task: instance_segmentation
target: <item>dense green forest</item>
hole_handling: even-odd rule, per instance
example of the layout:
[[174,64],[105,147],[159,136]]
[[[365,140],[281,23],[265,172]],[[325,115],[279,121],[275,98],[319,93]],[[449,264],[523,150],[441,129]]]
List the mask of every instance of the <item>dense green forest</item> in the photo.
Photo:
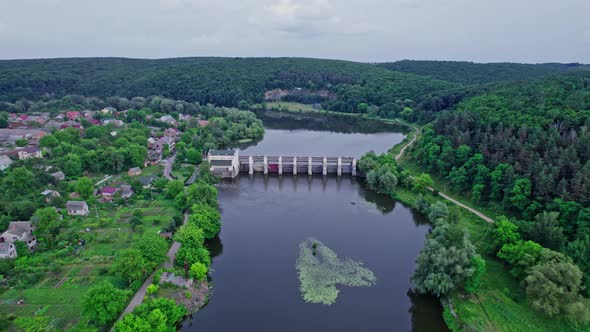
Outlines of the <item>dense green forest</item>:
[[499,205],[513,214],[518,229],[524,240],[531,240],[547,248],[563,252],[570,256],[585,273],[586,287],[590,284],[590,187],[590,71],[581,71],[522,84],[509,85],[460,103],[455,111],[445,112],[425,131],[413,155],[417,163],[433,174],[446,178],[454,190],[470,195],[474,201]]
[[185,58],[154,60],[113,58],[72,58],[70,59],[22,60],[0,61],[0,101],[12,102],[46,98],[57,99],[69,95],[79,95],[101,97],[118,96],[127,98],[142,96],[160,95],[169,98],[204,104],[210,103],[220,106],[238,106],[241,100],[250,103],[263,101],[265,91],[277,88],[286,89],[300,88],[314,91],[325,89],[337,95],[335,100],[326,100],[326,108],[337,111],[350,112],[365,111],[357,106],[364,103],[378,105],[406,100],[415,101],[423,95],[436,91],[453,88],[457,86],[444,81],[386,70],[372,65],[344,61],[295,58]]
[[352,113],[366,113],[388,118],[401,117],[411,121],[426,122],[433,120],[436,113],[453,107],[464,99],[484,93],[494,88],[489,83],[536,78],[571,70],[580,66],[552,64],[530,65],[508,63],[492,64],[478,64],[459,62],[404,61],[374,65],[346,61],[299,58],[214,58],[200,57],[152,60],[117,58],[80,58],[0,61],[0,103],[0,109],[7,111],[28,111],[30,102],[53,100],[79,95],[104,98],[115,96],[124,102],[116,102],[117,106],[126,107],[132,97],[162,96],[191,103],[210,104],[221,106],[237,106],[263,102],[265,90],[282,89],[293,91],[284,100],[312,103],[320,102],[325,110]]
[[583,66],[577,63],[569,64],[549,63],[539,64],[499,63],[480,63],[453,61],[426,61],[405,60],[396,62],[379,64],[377,66],[395,71],[430,77],[464,85],[482,84],[509,81],[524,80],[534,78],[541,78],[549,75],[562,73]]

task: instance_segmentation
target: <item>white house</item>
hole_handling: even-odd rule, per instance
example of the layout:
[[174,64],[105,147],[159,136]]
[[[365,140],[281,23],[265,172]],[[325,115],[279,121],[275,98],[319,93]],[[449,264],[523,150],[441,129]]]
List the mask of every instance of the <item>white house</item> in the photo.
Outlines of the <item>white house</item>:
[[18,154],[19,160],[24,160],[34,158],[40,158],[42,157],[42,153],[40,149],[33,147],[29,147],[31,148],[26,148],[18,150]]
[[31,222],[25,221],[14,221],[10,223],[8,228],[0,237],[0,243],[13,243],[17,241],[21,241],[26,243],[29,250],[33,250],[37,243],[35,235],[33,236],[34,227]]
[[1,155],[3,156],[0,156],[0,171],[3,171],[9,167],[13,163],[12,159],[5,155]]
[[66,204],[66,209],[68,213],[68,215],[72,215],[87,216],[89,213],[89,208],[86,202],[84,201],[68,201]]
[[17,257],[16,248],[13,243],[0,243],[0,259],[12,259]]
[[209,150],[207,157],[208,161],[210,164],[210,168],[211,172],[218,176],[223,177],[229,177],[234,178],[239,172],[239,158],[237,150]]

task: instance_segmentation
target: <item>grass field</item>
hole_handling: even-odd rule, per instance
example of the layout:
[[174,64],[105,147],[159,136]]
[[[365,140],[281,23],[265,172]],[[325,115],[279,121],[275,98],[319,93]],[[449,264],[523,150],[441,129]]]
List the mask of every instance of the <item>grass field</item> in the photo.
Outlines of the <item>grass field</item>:
[[[132,230],[129,223],[134,210],[142,210],[143,233],[155,233],[168,224],[177,213],[172,202],[158,194],[153,201],[140,196],[127,206],[115,206],[111,204],[97,204],[91,207],[91,214],[87,217],[66,217],[69,226],[61,232],[71,232],[75,241],[68,243],[75,248],[70,254],[59,258],[44,259],[52,252],[36,253],[31,257],[40,259],[40,264],[30,263],[27,272],[39,276],[35,282],[24,287],[10,289],[0,295],[0,314],[14,314],[22,318],[31,318],[29,323],[33,325],[34,319],[39,320],[41,325],[48,323],[53,330],[83,329],[86,323],[81,317],[81,300],[85,293],[100,280],[109,280],[117,282],[116,277],[111,276],[109,268],[118,250],[131,247],[142,234]],[[81,240],[86,241],[83,247],[77,243]],[[25,304],[16,304],[22,299]]]

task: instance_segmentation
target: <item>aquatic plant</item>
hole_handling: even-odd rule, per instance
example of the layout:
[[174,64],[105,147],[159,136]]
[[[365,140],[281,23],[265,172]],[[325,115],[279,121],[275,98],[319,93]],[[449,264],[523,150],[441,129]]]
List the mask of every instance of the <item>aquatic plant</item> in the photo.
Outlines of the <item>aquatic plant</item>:
[[353,287],[364,287],[371,286],[375,284],[376,279],[372,271],[364,267],[362,262],[353,260],[351,258],[339,259],[335,252],[326,246],[321,242],[314,239],[308,239],[299,245],[300,253],[296,266],[300,282],[300,288],[304,301],[311,303],[319,303],[327,305],[334,304],[339,292],[337,285]]

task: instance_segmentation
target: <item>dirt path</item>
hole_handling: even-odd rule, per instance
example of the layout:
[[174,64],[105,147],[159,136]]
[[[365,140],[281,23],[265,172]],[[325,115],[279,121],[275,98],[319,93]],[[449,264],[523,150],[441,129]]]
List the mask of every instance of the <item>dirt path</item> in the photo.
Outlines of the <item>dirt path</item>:
[[[130,302],[119,318],[120,321],[126,314],[130,313],[138,306],[142,303],[144,298],[146,295],[147,287],[152,283],[155,271],[149,275],[140,288],[135,294]],[[158,268],[172,268],[174,263],[175,257],[181,245],[182,244],[178,242],[174,242],[170,248],[167,254],[168,259]],[[185,223],[188,221],[189,213],[185,211],[183,223]]]
[[169,180],[174,180],[174,179],[171,175],[172,167],[174,163],[176,155],[175,154],[166,159],[166,162],[163,175]]
[[[439,192],[439,196],[467,210],[489,223],[494,223],[494,220],[481,212],[464,204],[442,192]],[[395,156],[395,160],[398,161],[402,158],[407,148],[413,144],[417,139],[420,130],[416,127],[414,127],[414,132],[415,134],[411,141],[404,145],[397,155]],[[435,192],[435,189],[429,186],[428,190]]]

